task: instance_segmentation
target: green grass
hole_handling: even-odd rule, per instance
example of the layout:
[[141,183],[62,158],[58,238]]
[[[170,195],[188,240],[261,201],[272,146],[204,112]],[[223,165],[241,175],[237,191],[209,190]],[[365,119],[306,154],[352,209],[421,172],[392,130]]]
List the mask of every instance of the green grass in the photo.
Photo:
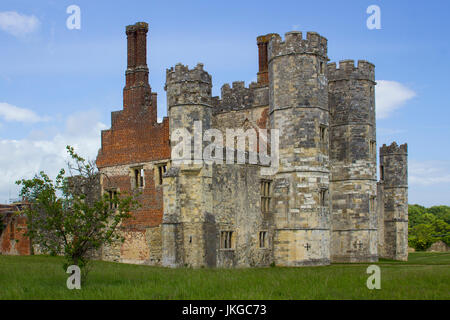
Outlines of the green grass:
[[79,290],[67,290],[66,285],[67,275],[62,268],[63,261],[62,257],[36,256],[0,256],[0,299],[450,299],[450,253],[411,253],[408,262],[400,262],[384,260],[377,263],[381,268],[381,290],[370,290],[365,286],[368,275],[365,270],[369,264],[338,264],[321,267],[234,269],[192,269],[188,268],[172,269],[96,261],[86,284]]

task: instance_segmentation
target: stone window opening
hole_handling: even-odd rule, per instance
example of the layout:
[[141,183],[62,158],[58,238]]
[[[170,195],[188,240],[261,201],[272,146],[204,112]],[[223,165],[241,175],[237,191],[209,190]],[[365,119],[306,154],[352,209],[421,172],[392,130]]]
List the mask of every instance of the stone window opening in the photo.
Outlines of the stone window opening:
[[319,67],[320,74],[324,74],[324,63],[325,62],[321,61],[320,60]]
[[261,209],[262,213],[268,213],[270,212],[271,204],[271,181],[269,180],[262,180],[261,183]]
[[369,147],[369,152],[371,156],[375,156],[376,158],[376,143],[373,139],[372,141],[371,139]]
[[163,164],[161,164],[157,165],[157,170],[158,178],[157,183],[158,181],[158,185],[162,185],[163,183],[163,176],[167,171],[167,164],[165,163]]
[[382,164],[380,167],[380,179],[383,180],[385,179],[384,171],[384,167]]
[[262,231],[260,232],[259,233],[259,247],[262,248],[267,248],[268,246],[267,231]]
[[132,178],[133,182],[134,188],[143,188],[144,186],[144,171],[143,167],[134,167],[136,168],[132,168],[133,180]]
[[233,231],[222,231],[221,234],[221,249],[232,249],[234,246],[234,238]]
[[107,191],[108,193],[110,203],[109,206],[110,209],[117,209],[118,206],[117,203],[114,203],[114,200],[117,199],[117,195],[118,195],[116,190],[112,189]]
[[375,203],[376,197],[374,196],[370,196],[369,201],[369,212],[374,212],[375,210]]
[[320,142],[322,143],[326,142],[327,128],[325,125],[320,125],[319,131],[320,133]]
[[319,193],[320,206],[322,207],[326,207],[327,205],[327,197],[328,189],[327,189],[324,188],[320,190]]

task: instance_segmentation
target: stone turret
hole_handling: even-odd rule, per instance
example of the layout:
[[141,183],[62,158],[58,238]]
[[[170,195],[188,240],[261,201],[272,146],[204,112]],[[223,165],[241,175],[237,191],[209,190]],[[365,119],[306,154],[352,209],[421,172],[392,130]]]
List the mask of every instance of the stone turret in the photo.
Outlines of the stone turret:
[[272,35],[268,47],[270,120],[271,128],[280,130],[279,154],[280,158],[280,168],[274,179],[273,201],[274,221],[276,230],[274,241],[274,258],[277,265],[289,266],[330,264],[330,208],[328,199],[329,181],[329,153],[328,132],[329,120],[328,97],[328,82],[326,77],[327,49],[327,39],[314,32],[308,32],[305,40],[300,32],[288,32],[283,42],[279,35]]
[[407,158],[407,143],[399,146],[394,142],[389,146],[383,145],[380,149],[380,184],[379,188],[382,194],[382,215],[384,222],[384,249],[381,255],[386,258],[406,261],[408,256],[408,181]]
[[331,179],[332,224],[331,249],[332,262],[368,262],[377,261],[377,238],[376,185],[376,145],[375,100],[374,90],[375,84],[374,65],[368,62],[360,60],[355,68],[354,60],[347,60],[339,62],[339,69],[334,62],[328,65],[330,120],[330,158],[332,170]]
[[[175,130],[185,128],[193,135],[195,121],[200,121],[204,131],[211,127],[212,115],[212,96],[211,98],[212,82],[211,77],[207,72],[203,70],[203,64],[199,63],[192,70],[180,63],[166,71],[166,82],[165,89],[167,92],[167,104],[169,119],[170,135],[172,139],[172,134]],[[194,147],[191,151],[194,152]]]
[[[212,86],[211,76],[204,70],[202,63],[191,69],[181,64],[178,64],[173,68],[168,69],[166,73],[166,84],[168,113],[172,153],[171,167],[164,177],[164,211],[162,227],[163,248],[163,266],[182,266],[186,265],[194,267],[215,266],[215,242],[207,240],[216,238],[216,234],[209,230],[214,230],[214,225],[210,219],[212,211],[212,167],[202,162],[198,157],[194,158],[196,148],[203,149],[202,131],[211,128],[212,108],[211,90]],[[174,159],[174,148],[180,143],[184,143],[188,137],[184,136],[179,140],[181,130],[187,130],[193,139],[187,143],[191,146],[190,159],[182,158],[178,156]],[[194,160],[194,163],[188,163],[183,160]]]

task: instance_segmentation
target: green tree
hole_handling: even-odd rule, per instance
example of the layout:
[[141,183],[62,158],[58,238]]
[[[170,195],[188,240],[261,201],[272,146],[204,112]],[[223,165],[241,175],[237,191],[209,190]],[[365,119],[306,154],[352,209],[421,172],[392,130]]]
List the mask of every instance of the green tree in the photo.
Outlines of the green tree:
[[117,241],[124,241],[119,231],[119,227],[122,221],[131,217],[131,212],[139,206],[135,196],[117,192],[117,196],[111,198],[108,193],[101,196],[100,187],[100,175],[93,161],[87,161],[75,153],[72,147],[66,146],[71,159],[68,163],[68,175],[65,170],[61,169],[54,182],[42,171],[32,179],[23,179],[15,183],[22,186],[20,194],[31,204],[25,211],[27,218],[27,236],[45,252],[52,254],[63,254],[65,258],[64,271],[70,265],[78,265],[82,271],[82,281],[85,281],[89,270],[90,253],[98,249],[105,244],[111,245]]
[[450,207],[446,206],[435,206],[428,208],[418,205],[409,205],[408,211],[409,215],[409,245],[417,250],[425,250],[434,242],[441,240],[450,245]]
[[412,231],[410,236],[409,237],[409,242],[411,246],[418,250],[426,250],[434,241],[433,235],[434,231],[434,227],[428,224],[420,224],[415,226],[414,226],[411,231]]

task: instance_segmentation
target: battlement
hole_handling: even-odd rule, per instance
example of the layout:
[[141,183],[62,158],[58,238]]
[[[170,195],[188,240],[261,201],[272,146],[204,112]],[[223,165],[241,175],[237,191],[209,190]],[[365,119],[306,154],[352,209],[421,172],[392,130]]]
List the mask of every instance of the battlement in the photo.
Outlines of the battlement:
[[251,82],[247,88],[244,81],[234,81],[231,86],[227,83],[221,87],[221,98],[217,97],[213,97],[214,112],[217,113],[228,112],[234,110],[240,110],[255,107],[268,105],[268,87],[261,86],[255,82]]
[[211,106],[211,98],[212,78],[203,68],[203,64],[199,63],[192,69],[180,63],[179,62],[176,66],[166,70],[166,83],[164,88],[167,92],[168,106],[169,108],[176,105],[197,104]]
[[403,144],[399,146],[396,142],[392,142],[391,145],[387,146],[385,143],[380,149],[380,157],[383,156],[385,156],[397,154],[402,154],[407,155],[407,143]]
[[269,53],[269,61],[275,57],[280,56],[297,53],[321,55],[321,56],[326,57],[327,55],[327,39],[315,32],[307,32],[306,39],[303,39],[303,34],[299,31],[293,31],[285,33],[285,40],[283,41],[279,34],[271,34],[271,36],[268,49]]
[[189,69],[189,67],[179,63],[174,66],[166,70],[166,84],[170,83],[185,82],[198,82],[212,84],[212,79],[208,72],[204,71],[202,63],[198,63],[193,69]]
[[138,22],[133,25],[130,25],[126,26],[126,34],[130,34],[131,33],[136,32],[139,30],[141,30],[147,32],[148,30],[148,23],[144,22]]
[[[246,87],[244,81],[233,81],[231,88],[228,83],[223,85],[221,88],[221,108],[229,110],[240,109],[253,105],[254,95],[254,91],[252,86]],[[252,85],[256,85],[254,82]]]
[[343,60],[339,62],[339,68],[335,62],[328,64],[328,80],[331,81],[348,80],[352,79],[357,80],[364,80],[375,81],[375,68],[374,64],[364,60],[358,60],[357,66],[355,66],[355,60]]

